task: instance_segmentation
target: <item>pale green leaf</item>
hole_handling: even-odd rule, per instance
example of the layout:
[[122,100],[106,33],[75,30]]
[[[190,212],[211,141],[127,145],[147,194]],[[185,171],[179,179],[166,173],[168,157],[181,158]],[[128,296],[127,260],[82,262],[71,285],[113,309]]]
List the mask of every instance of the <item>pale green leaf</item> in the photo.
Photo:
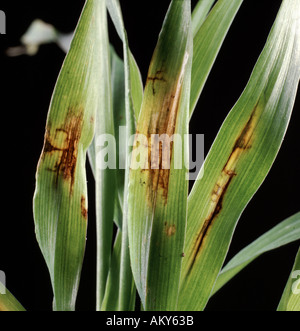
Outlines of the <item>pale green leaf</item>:
[[[174,164],[175,149],[179,147],[179,156],[182,161],[188,152],[188,146],[171,146],[169,155],[165,157],[160,153],[156,153],[151,146],[153,135],[165,135],[170,139],[175,133],[183,137],[188,131],[188,115],[192,45],[190,1],[172,1],[165,19],[149,69],[141,111],[137,126],[137,133],[133,149],[130,175],[128,205],[129,209],[128,215],[130,253],[132,268],[136,284],[143,306],[147,310],[169,310],[176,309],[185,231],[187,202],[188,183],[185,168],[175,169]],[[164,170],[162,167],[163,159],[170,164]],[[147,141],[138,143],[141,134]]]
[[213,65],[222,45],[230,27],[243,1],[244,0],[233,0],[229,1],[225,0],[219,0],[210,12],[203,23],[203,16],[196,12],[201,9],[201,3],[204,7],[203,10],[208,9],[212,1],[200,2],[199,10],[196,6],[195,16],[193,22],[197,27],[194,34],[194,51],[192,71],[191,93],[190,108],[190,117],[192,115],[196,105]]
[[221,271],[219,275],[216,283],[214,287],[214,294],[231,279],[244,268],[250,263],[264,253],[275,249],[292,242],[300,239],[300,213],[298,213],[285,220],[280,223],[246,247],[231,259]]
[[205,20],[209,12],[215,1],[216,0],[199,0],[192,13],[192,26],[193,36],[195,36],[201,27]]
[[99,94],[102,84],[101,74],[103,65],[102,60],[102,33],[104,28],[106,10],[104,0],[87,0],[85,5],[69,52],[66,57],[54,91],[47,119],[46,132],[43,150],[39,162],[36,177],[36,188],[34,198],[34,215],[36,236],[49,270],[54,294],[54,310],[74,310],[85,249],[87,222],[87,192],[85,166],[87,149],[93,139],[96,111],[99,106]]
[[202,170],[203,178],[195,182],[188,201],[188,219],[184,261],[181,282],[179,310],[203,310],[211,294],[212,290],[225,258],[236,225],[240,215],[267,175],[276,157],[287,129],[294,103],[299,80],[300,61],[299,38],[299,22],[300,4],[298,0],[284,0],[265,47],[256,65],[248,83],[242,95],[225,120],[211,149],[206,159]]
[[117,311],[119,304],[119,282],[120,272],[121,250],[121,245],[122,237],[120,229],[118,230],[115,241],[112,254],[111,259],[108,277],[106,286],[104,298],[101,305],[101,311]]
[[128,189],[129,171],[130,157],[132,149],[130,145],[131,137],[136,132],[136,122],[140,111],[143,95],[143,88],[141,76],[138,68],[129,48],[126,31],[124,25],[120,4],[118,0],[107,0],[107,7],[116,29],[123,43],[124,72],[125,80],[125,107],[126,129],[121,137],[124,144],[121,148],[124,153],[120,155],[125,161],[124,187],[122,209],[122,233],[121,256],[120,268],[119,289],[119,310],[132,310],[135,300],[135,287],[130,262],[128,236]]
[[111,260],[111,249],[113,238],[113,224],[115,213],[115,206],[117,195],[116,147],[115,138],[115,125],[112,90],[111,57],[111,53],[108,35],[107,16],[106,4],[105,0],[101,0],[103,14],[101,18],[101,28],[98,33],[101,41],[99,45],[100,51],[99,55],[101,66],[100,78],[102,82],[98,91],[99,104],[95,116],[95,135],[93,143],[95,144],[95,189],[96,211],[97,254],[96,309],[100,310],[105,293],[107,281]]

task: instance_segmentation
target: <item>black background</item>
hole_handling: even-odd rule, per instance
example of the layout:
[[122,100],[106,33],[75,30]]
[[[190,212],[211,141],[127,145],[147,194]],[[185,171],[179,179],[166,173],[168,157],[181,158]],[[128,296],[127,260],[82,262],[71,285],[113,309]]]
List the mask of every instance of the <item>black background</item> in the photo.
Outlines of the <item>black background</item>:
[[[62,32],[71,32],[77,23],[84,1],[80,0],[48,1],[33,1],[1,0],[0,9],[5,11],[7,19],[7,35],[0,35],[1,106],[1,154],[2,176],[1,187],[2,195],[0,229],[0,269],[6,273],[6,285],[28,311],[51,311],[52,295],[48,272],[35,238],[32,211],[32,200],[35,182],[35,170],[42,147],[46,117],[50,100],[58,73],[65,55],[55,44],[43,45],[35,57],[25,56],[9,58],[4,54],[7,47],[19,45],[19,40],[34,18],[40,18],[55,25]],[[192,120],[190,132],[205,134],[205,148],[207,153],[225,117],[242,92],[254,65],[262,49],[281,2],[277,0],[245,0],[227,37],[208,80]],[[285,218],[299,211],[299,126],[300,122],[299,113],[300,100],[298,96],[288,131],[280,152],[271,171],[258,192],[248,205],[239,222],[228,255],[228,259],[246,245]],[[250,265],[210,300],[207,311],[228,310],[275,310],[291,270],[298,247],[298,242],[265,254]],[[168,0],[121,0],[125,23],[128,34],[130,47],[140,68],[145,82],[148,67],[169,2]],[[94,203],[91,198],[87,246],[77,304],[78,311],[95,310],[95,223],[93,211]],[[110,23],[110,38],[118,53],[122,56],[122,46]],[[93,195],[93,181],[88,167],[89,196]]]

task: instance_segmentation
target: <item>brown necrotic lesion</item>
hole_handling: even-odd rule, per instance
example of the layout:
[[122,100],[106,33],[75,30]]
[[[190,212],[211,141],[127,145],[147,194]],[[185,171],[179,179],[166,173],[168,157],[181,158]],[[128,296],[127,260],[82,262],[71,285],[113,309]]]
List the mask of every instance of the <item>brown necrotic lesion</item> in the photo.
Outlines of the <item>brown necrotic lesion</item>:
[[[56,159],[54,166],[47,169],[55,174],[55,183],[57,187],[60,178],[70,182],[70,193],[72,193],[75,179],[75,173],[77,161],[79,140],[81,136],[83,120],[83,110],[76,113],[70,107],[69,109],[64,122],[62,126],[53,129],[51,123],[48,123],[45,136],[44,146],[42,154],[42,160],[47,156],[55,157]],[[59,154],[54,154],[56,152]]]
[[[156,81],[160,81],[166,84],[166,90],[156,109],[152,109],[147,128],[146,137],[147,135],[148,144],[147,167],[141,171],[148,175],[148,184],[147,199],[153,207],[155,206],[158,192],[162,198],[164,204],[167,204],[169,187],[171,162],[174,147],[172,138],[175,132],[179,109],[179,103],[182,90],[182,83],[180,75],[174,83],[167,87],[168,81],[165,79],[163,70],[158,70],[154,76],[149,76],[147,82],[152,84],[154,94],[155,94],[154,87]],[[159,144],[153,143],[156,138],[159,137]]]
[[258,120],[258,102],[252,112],[248,120],[235,142],[231,152],[222,170],[218,179],[215,184],[211,194],[208,212],[205,214],[207,215],[196,238],[194,245],[190,264],[187,275],[190,274],[203,246],[206,237],[215,221],[223,208],[223,202],[227,192],[235,176],[237,176],[236,167],[242,155],[249,149],[250,149],[253,142],[254,133]]
[[86,221],[87,219],[88,213],[86,205],[86,199],[84,195],[82,195],[81,198],[81,214]]

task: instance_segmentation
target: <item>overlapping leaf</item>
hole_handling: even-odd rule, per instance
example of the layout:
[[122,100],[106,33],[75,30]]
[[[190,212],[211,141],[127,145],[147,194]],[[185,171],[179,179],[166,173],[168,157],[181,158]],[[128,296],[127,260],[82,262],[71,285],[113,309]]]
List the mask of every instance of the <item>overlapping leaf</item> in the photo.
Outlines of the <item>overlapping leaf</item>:
[[[137,133],[133,150],[130,174],[128,206],[129,204],[129,239],[132,269],[143,306],[147,310],[154,310],[175,309],[177,305],[178,289],[185,231],[187,192],[186,168],[174,169],[174,156],[176,148],[180,148],[179,157],[183,160],[187,152],[187,145],[175,147],[171,144],[170,153],[164,156],[164,148],[153,149],[154,135],[163,136],[171,139],[175,133],[183,137],[188,131],[188,114],[192,44],[190,21],[190,1],[172,1],[167,14],[149,69],[141,111],[137,126]],[[145,138],[143,142],[138,140]]]
[[203,168],[204,172],[203,178],[195,183],[188,202],[188,221],[184,260],[181,281],[179,309],[186,310],[200,310],[204,309],[224,260],[237,222],[243,210],[266,176],[277,154],[288,125],[296,94],[299,77],[300,64],[299,41],[299,23],[300,3],[296,0],[284,0],[266,45],[255,67],[248,84],[242,95],[226,119],[210,151]]
[[132,310],[133,302],[135,302],[135,297],[134,282],[131,269],[129,252],[128,233],[128,192],[129,170],[130,158],[132,149],[131,142],[132,135],[135,133],[137,119],[139,115],[143,96],[143,86],[141,76],[138,67],[130,50],[127,38],[127,34],[124,25],[120,4],[118,0],[107,0],[107,7],[118,34],[123,43],[124,72],[125,94],[125,107],[126,129],[123,138],[124,144],[122,148],[124,152],[125,167],[124,182],[124,186],[122,210],[122,236],[120,268],[119,285],[119,310]]
[[264,253],[300,239],[300,212],[294,215],[283,221],[253,242],[242,250],[229,261],[226,265],[221,271],[219,275],[216,283],[214,287],[214,293],[216,292],[238,273],[250,263],[258,257]]
[[205,16],[214,1],[200,1],[193,14],[194,40],[194,45],[191,88],[190,107],[190,117],[192,115],[203,88],[215,61],[225,38],[232,23],[243,1],[244,0],[233,0],[229,1],[225,0],[219,0],[210,12],[208,16]]
[[106,9],[104,0],[87,0],[83,11],[69,52],[65,60],[55,88],[48,115],[44,145],[38,166],[36,177],[36,189],[34,199],[34,213],[36,236],[45,259],[50,273],[54,296],[54,310],[74,310],[85,247],[87,223],[87,194],[85,165],[87,149],[93,139],[95,115],[99,105],[99,92],[101,88],[101,64],[102,45],[101,32],[103,28],[102,22],[105,22]]

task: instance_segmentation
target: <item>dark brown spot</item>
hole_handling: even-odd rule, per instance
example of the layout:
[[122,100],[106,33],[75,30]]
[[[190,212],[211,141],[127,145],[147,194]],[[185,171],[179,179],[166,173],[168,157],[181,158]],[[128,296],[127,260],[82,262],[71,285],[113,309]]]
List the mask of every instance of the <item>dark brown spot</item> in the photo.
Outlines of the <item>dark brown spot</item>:
[[63,149],[53,146],[53,144],[51,142],[51,125],[50,122],[46,128],[46,131],[44,140],[44,144],[42,156],[43,157],[47,154],[57,151],[61,151]]
[[163,76],[163,70],[157,70],[154,76],[149,76],[147,77],[146,86],[149,81],[153,82],[152,83],[152,92],[154,96],[156,92],[155,87],[155,82],[157,81],[161,81],[166,82],[166,80]]
[[85,219],[87,220],[88,210],[87,212],[86,204],[86,200],[85,196],[82,195],[81,198],[81,214],[84,218]]
[[230,155],[222,170],[222,172],[219,178],[214,187],[213,191],[211,195],[211,204],[212,208],[209,215],[205,220],[197,237],[193,251],[191,263],[187,274],[191,274],[190,273],[199,255],[204,242],[209,230],[221,211],[223,206],[223,201],[227,191],[233,179],[237,174],[235,170],[236,166],[241,154],[246,150],[249,149],[250,143],[252,139],[255,127],[256,119],[256,114],[258,103],[257,103],[253,110],[249,119],[241,132],[239,136],[236,140],[234,146]]
[[[175,99],[170,96],[169,101],[168,111],[161,111],[158,117],[151,121],[149,126],[147,135],[148,139],[148,165],[145,171],[149,174],[150,180],[148,195],[151,201],[155,201],[158,189],[159,189],[165,204],[167,203],[169,186],[170,172],[173,149],[173,142],[172,138],[175,132],[175,128],[177,119],[179,103],[178,104],[179,96]],[[156,138],[160,138],[154,143],[151,139],[155,136],[151,136],[156,134]]]
[[189,274],[193,267],[199,254],[205,238],[215,219],[216,219],[220,212],[222,208],[223,204],[223,200],[227,190],[234,176],[233,174],[228,180],[216,204],[215,208],[211,213],[207,219],[205,221],[197,238],[195,248],[193,251],[193,259],[189,268],[188,274]]
[[171,237],[171,236],[175,235],[176,231],[176,227],[173,223],[173,225],[168,225],[166,222],[165,224],[165,228],[164,230],[167,236],[167,237]]
[[[64,180],[70,181],[70,194],[72,191],[75,179],[75,173],[77,161],[78,151],[78,146],[81,135],[83,116],[83,111],[80,111],[79,114],[75,114],[71,109],[69,109],[62,127],[56,129],[54,136],[52,139],[50,129],[46,132],[44,145],[43,152],[43,158],[50,153],[51,154],[55,151],[59,151],[59,155],[53,169],[48,169],[56,174],[55,179],[56,187],[58,184],[60,174]],[[56,145],[62,141],[58,141],[58,134],[62,134],[63,136],[59,135],[59,136],[63,142],[62,148]]]
[[[153,104],[153,108],[148,110],[147,114],[148,116],[141,125],[142,131],[138,126],[138,130],[147,137],[147,157],[145,157],[145,164],[141,172],[141,179],[146,179],[147,189],[147,203],[154,209],[157,201],[167,204],[169,188],[171,162],[173,150],[173,140],[178,116],[179,106],[179,101],[181,96],[184,71],[186,62],[183,62],[181,71],[178,75],[177,79],[169,79],[169,74],[165,71],[163,63],[158,70],[150,70],[146,84],[152,84],[152,89],[153,95],[148,98],[154,98],[155,90],[155,86],[157,82],[163,82],[167,84],[161,84],[161,93],[155,97]],[[159,145],[155,144],[154,149],[152,143],[153,135],[159,136]],[[167,137],[169,144],[163,144]],[[162,199],[157,200],[157,196],[162,197]],[[167,145],[167,154],[164,148]]]

